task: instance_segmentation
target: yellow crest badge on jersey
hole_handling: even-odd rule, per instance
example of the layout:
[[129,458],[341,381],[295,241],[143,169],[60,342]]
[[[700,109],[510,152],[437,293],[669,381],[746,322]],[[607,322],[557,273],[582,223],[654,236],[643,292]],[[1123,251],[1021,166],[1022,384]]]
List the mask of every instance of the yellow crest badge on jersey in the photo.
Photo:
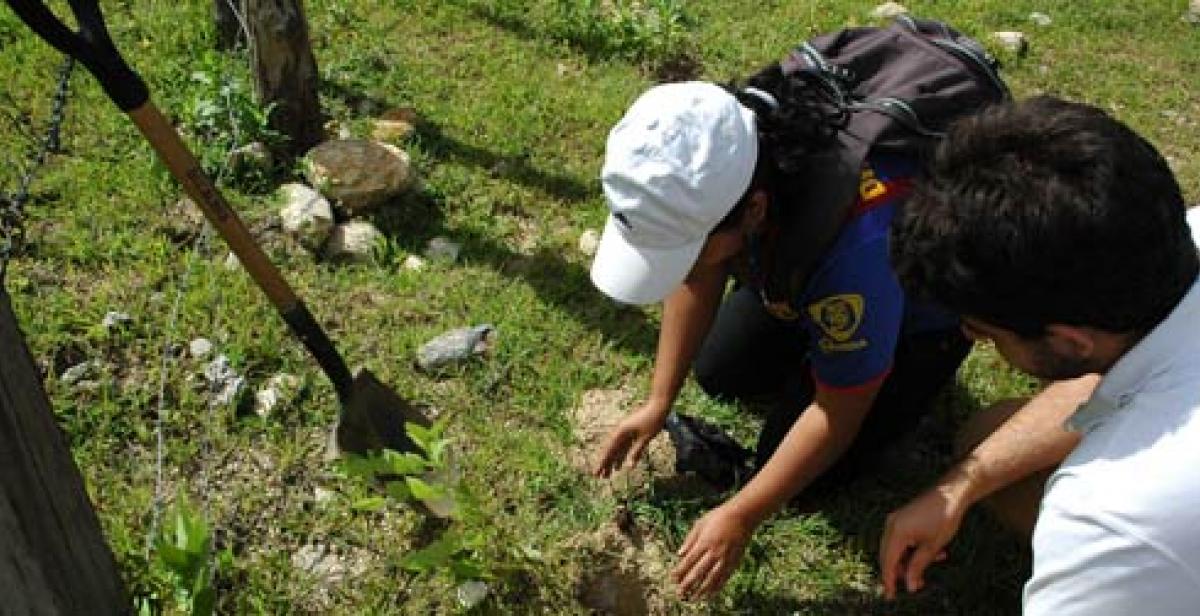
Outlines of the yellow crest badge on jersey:
[[818,342],[824,351],[853,351],[867,346],[866,340],[854,338],[863,320],[865,304],[862,294],[839,294],[822,299],[808,306],[809,315],[825,336]]

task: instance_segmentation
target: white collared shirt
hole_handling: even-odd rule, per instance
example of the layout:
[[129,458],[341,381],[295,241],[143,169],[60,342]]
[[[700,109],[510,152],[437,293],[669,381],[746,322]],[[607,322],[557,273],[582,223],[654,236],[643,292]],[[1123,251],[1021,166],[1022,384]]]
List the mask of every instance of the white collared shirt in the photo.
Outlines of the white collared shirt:
[[[1083,439],[1048,481],[1033,540],[1034,558],[1033,574],[1024,591],[1025,616],[1194,616],[1200,614],[1200,282],[1196,283],[1168,317],[1132,348],[1105,375],[1091,399],[1068,421],[1068,426],[1083,433]],[[1200,245],[1200,210],[1189,211],[1189,222]]]

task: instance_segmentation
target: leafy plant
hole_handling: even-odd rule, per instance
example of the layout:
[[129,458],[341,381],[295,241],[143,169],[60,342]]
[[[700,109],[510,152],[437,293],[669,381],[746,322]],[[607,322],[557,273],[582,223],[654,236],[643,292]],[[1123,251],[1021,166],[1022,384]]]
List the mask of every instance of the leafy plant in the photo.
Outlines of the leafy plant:
[[[340,463],[342,471],[348,475],[364,479],[382,487],[385,496],[374,495],[356,499],[350,506],[358,511],[376,511],[386,507],[389,501],[420,502],[431,514],[460,522],[464,497],[448,452],[450,441],[444,437],[445,422],[438,422],[428,428],[410,423],[405,425],[407,433],[422,453],[386,450],[368,455],[350,455]],[[465,531],[460,525],[449,528],[436,540],[424,547],[405,555],[400,563],[403,568],[416,573],[429,574],[445,570],[457,581],[477,579],[485,575],[483,564],[476,555],[484,545],[481,533]]]
[[551,33],[585,49],[598,53],[642,60],[665,60],[682,53],[688,37],[687,27],[688,21],[680,0],[556,0],[556,14],[551,26]]
[[[231,568],[233,560],[232,552],[227,548],[214,556],[212,552],[212,535],[207,522],[202,515],[194,510],[182,497],[167,515],[167,521],[154,541],[154,557],[150,566],[168,581],[170,588],[170,601],[176,610],[192,616],[208,616],[215,613],[216,595],[213,580],[218,570]],[[140,598],[137,607],[140,615],[147,616],[156,612],[156,596]]]
[[[273,106],[263,107],[259,105],[245,77],[234,73],[217,54],[207,53],[200,57],[199,67],[191,72],[189,84],[194,94],[186,105],[186,126],[197,142],[201,164],[210,176],[230,181],[247,190],[264,191],[270,188],[273,164],[269,160],[269,152],[278,149],[286,137],[269,126]],[[266,152],[245,151],[260,143]]]

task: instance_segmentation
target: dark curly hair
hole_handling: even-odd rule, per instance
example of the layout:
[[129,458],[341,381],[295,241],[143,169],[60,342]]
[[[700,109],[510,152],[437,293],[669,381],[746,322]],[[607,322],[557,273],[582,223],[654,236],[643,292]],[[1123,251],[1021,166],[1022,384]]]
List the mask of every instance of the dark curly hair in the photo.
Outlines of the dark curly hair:
[[[765,189],[772,193],[784,182],[791,181],[803,171],[805,160],[812,155],[823,151],[835,142],[838,131],[844,128],[849,119],[848,113],[825,83],[806,72],[784,73],[780,63],[775,63],[747,78],[743,83],[731,82],[723,86],[744,106],[755,112],[759,136],[759,154],[753,177],[746,196],[758,189]],[[717,226],[714,233],[729,228],[738,221],[747,201],[744,196]],[[772,105],[760,97],[746,91],[746,87],[753,87],[771,95],[779,105]]]
[[1045,96],[996,106],[957,122],[937,149],[933,161],[902,213],[893,220],[890,255],[899,280],[908,293],[1030,338],[1041,336],[1049,323],[1088,326],[1116,333],[1144,334],[1165,318],[1197,279],[1200,262],[1185,216],[1186,207],[1179,187],[1164,159],[1150,143],[1098,108]]

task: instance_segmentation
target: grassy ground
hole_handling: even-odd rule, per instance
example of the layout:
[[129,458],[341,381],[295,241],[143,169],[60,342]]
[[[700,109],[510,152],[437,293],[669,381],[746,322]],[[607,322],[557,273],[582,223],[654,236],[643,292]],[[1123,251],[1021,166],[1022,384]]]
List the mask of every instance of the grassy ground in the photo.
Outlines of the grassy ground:
[[[644,541],[670,549],[719,494],[672,497],[650,484],[603,491],[570,466],[571,411],[586,389],[644,390],[651,364],[657,313],[614,306],[591,288],[576,240],[584,229],[601,227],[605,209],[595,180],[607,129],[637,93],[660,76],[690,74],[722,81],[755,70],[810,34],[869,21],[870,2],[687,2],[679,22],[631,21],[613,26],[561,8],[600,3],[457,0],[311,0],[306,3],[322,79],[321,100],[328,114],[365,136],[369,117],[392,107],[413,106],[425,119],[408,148],[425,179],[421,193],[395,202],[377,221],[390,239],[375,264],[333,268],[294,250],[270,228],[275,208],[269,188],[291,172],[227,182],[229,195],[352,362],[367,365],[408,397],[433,405],[447,418],[464,486],[476,505],[453,527],[465,534],[491,588],[481,613],[586,613],[579,600],[582,582],[614,556],[592,544],[620,507],[628,509]],[[14,263],[7,283],[33,351],[48,371],[48,389],[131,591],[142,597],[171,589],[146,539],[156,515],[155,420],[161,399],[165,414],[164,495],[188,494],[214,527],[217,546],[233,553],[215,582],[220,613],[447,613],[459,611],[453,575],[407,572],[401,558],[443,530],[403,504],[362,508],[363,488],[322,461],[323,435],[337,408],[332,391],[243,273],[227,268],[220,239],[197,240],[172,206],[180,194],[130,124],[105,99],[90,77],[76,76],[64,134],[64,149],[39,176],[29,208],[30,244]],[[654,587],[655,608],[669,613],[994,614],[1015,613],[1027,563],[1021,549],[981,516],[972,517],[927,591],[892,605],[878,600],[874,551],[883,514],[920,488],[945,462],[944,446],[900,457],[887,473],[851,486],[817,514],[779,516],[758,533],[745,564],[723,595],[706,605],[684,606]],[[909,2],[914,14],[941,17],[980,37],[997,30],[1025,30],[1032,44],[1027,56],[1004,55],[1006,76],[1019,96],[1048,91],[1101,105],[1149,136],[1171,160],[1191,202],[1200,199],[1200,96],[1192,86],[1200,69],[1200,31],[1180,21],[1186,1],[1040,3],[1027,0]],[[209,2],[132,1],[107,5],[115,40],[147,78],[161,106],[195,133],[204,101],[227,101],[202,75],[247,79],[244,56],[214,54]],[[32,141],[24,132],[45,127],[57,58],[4,8],[0,12],[1,188],[11,191]],[[264,420],[237,408],[213,408],[196,385],[201,364],[185,358],[161,362],[162,346],[209,337],[254,387],[281,370],[304,377],[302,398]],[[417,345],[448,328],[485,322],[497,325],[500,343],[489,359],[436,379],[410,369]],[[942,404],[935,436],[973,408],[1032,387],[980,348]],[[463,243],[462,261],[412,273],[400,264],[439,234]],[[340,580],[324,581],[293,566],[293,555],[309,545],[336,553],[347,570]],[[680,404],[747,435],[756,419],[705,400],[689,385]],[[67,386],[53,376],[88,358],[102,361],[88,386]],[[133,324],[111,333],[98,325],[109,310],[129,312]],[[195,143],[211,161],[221,159],[220,134]],[[1049,12],[1052,25],[1032,25],[1030,11]]]

